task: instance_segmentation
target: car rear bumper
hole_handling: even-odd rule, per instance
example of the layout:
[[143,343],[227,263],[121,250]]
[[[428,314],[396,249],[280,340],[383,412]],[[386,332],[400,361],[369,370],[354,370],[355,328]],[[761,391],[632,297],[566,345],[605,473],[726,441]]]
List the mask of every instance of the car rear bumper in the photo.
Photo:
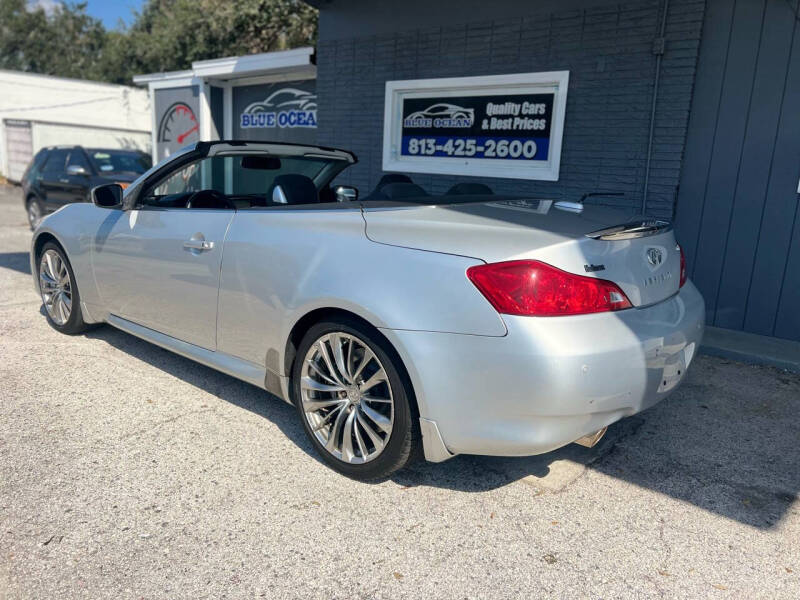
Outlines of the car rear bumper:
[[610,313],[564,317],[542,318],[503,316],[509,332],[503,337],[392,330],[385,331],[408,367],[420,407],[421,417],[434,423],[447,450],[452,454],[529,455],[551,451],[618,420],[648,408],[667,397],[682,380],[701,342],[705,317],[704,301],[694,285],[689,281],[677,295],[652,306]]

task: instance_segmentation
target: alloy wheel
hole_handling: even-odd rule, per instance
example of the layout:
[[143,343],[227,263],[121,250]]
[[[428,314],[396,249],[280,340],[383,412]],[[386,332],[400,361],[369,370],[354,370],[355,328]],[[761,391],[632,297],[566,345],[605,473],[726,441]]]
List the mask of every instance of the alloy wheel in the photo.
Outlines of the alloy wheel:
[[343,332],[334,332],[323,335],[312,344],[306,355],[301,369],[300,392],[303,413],[314,436],[326,451],[338,459],[351,464],[363,464],[379,456],[388,443],[394,423],[394,403],[391,386],[385,369],[373,351],[359,337]]
[[72,310],[72,284],[66,263],[56,250],[48,249],[41,258],[39,270],[39,278],[42,300],[49,316],[58,325],[63,325],[69,320]]
[[29,224],[32,229],[35,229],[38,225],[42,218],[41,211],[38,204],[37,200],[32,200],[28,202],[28,207],[27,209]]

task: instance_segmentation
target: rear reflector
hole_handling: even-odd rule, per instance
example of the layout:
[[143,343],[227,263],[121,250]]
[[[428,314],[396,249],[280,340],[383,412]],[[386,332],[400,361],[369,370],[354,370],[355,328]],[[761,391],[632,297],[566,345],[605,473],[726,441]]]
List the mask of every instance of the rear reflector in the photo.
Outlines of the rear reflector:
[[568,273],[546,263],[530,260],[518,260],[474,266],[467,269],[467,276],[499,313],[529,316],[563,316],[621,310],[633,306],[619,287],[610,281]]

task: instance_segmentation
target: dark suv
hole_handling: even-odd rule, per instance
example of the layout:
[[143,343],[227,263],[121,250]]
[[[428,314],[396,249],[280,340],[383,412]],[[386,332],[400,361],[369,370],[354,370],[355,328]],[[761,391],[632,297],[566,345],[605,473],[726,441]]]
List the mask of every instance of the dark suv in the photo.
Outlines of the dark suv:
[[37,153],[26,170],[22,178],[23,196],[30,226],[33,230],[45,215],[54,211],[68,203],[90,201],[89,193],[93,187],[108,183],[118,183],[124,187],[151,167],[151,156],[137,150],[85,148],[80,146],[59,146],[44,148]]

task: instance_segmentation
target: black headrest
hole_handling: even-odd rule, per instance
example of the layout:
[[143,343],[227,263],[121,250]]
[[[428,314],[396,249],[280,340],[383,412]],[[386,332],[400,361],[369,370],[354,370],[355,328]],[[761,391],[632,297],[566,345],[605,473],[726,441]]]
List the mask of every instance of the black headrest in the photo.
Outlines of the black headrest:
[[426,196],[428,195],[426,191],[418,185],[411,183],[390,183],[380,188],[379,194],[389,199],[400,199],[404,198]]
[[492,195],[493,191],[486,184],[471,182],[462,182],[454,185],[449,189],[446,195]]
[[287,204],[306,204],[319,202],[319,196],[316,188],[312,180],[308,176],[297,174],[284,174],[275,177],[268,199],[273,200],[273,193],[276,187],[280,186],[284,194]]
[[384,186],[393,183],[413,183],[410,177],[404,174],[394,173],[390,173],[382,176],[377,185],[375,190],[380,190]]

